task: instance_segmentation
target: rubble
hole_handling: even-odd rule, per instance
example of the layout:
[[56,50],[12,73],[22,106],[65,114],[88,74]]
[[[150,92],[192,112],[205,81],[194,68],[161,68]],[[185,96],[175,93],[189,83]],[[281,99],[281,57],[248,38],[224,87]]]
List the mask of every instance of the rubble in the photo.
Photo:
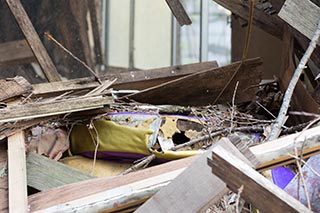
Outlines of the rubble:
[[[65,48],[46,31],[48,39],[67,52],[89,70],[92,76],[63,81],[20,2],[16,0],[5,0],[26,39],[0,45],[0,66],[10,66],[21,62],[28,63],[37,61],[49,82],[45,83],[31,84],[22,76],[0,80],[0,212],[207,212],[239,212],[246,210],[258,209],[264,212],[319,212],[318,190],[320,142],[320,105],[299,79],[309,59],[318,64],[320,24],[319,19],[319,7],[309,1],[288,0],[284,2],[266,1],[232,1],[214,0],[249,23],[242,60],[219,67],[216,61],[205,62],[153,69],[116,72],[100,75]],[[272,82],[262,83],[261,58],[247,58],[252,25],[257,25],[273,35],[283,38],[282,71]],[[181,26],[191,24],[191,20],[179,0],[165,0]],[[304,55],[296,69],[292,57],[295,51],[294,38],[303,47]],[[2,56],[16,45],[22,53]],[[96,23],[95,2],[90,2],[92,21]],[[318,84],[315,73],[309,80],[315,85],[313,93],[317,93]],[[305,17],[295,15],[296,10],[300,13],[308,13]],[[289,107],[300,112],[288,112]],[[97,46],[94,52],[102,54]],[[101,41],[95,37],[95,44]],[[100,54],[96,61],[102,61]],[[97,33],[99,29],[91,29]]]

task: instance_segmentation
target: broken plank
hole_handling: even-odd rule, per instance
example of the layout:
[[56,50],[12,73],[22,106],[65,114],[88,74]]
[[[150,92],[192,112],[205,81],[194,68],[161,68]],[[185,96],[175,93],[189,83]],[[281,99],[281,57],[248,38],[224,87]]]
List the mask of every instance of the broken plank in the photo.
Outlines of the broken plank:
[[87,180],[94,178],[94,176],[90,175],[81,171],[65,165],[64,164],[40,155],[35,153],[31,152],[27,154],[27,184],[32,187],[41,191],[48,190],[53,188],[80,181]]
[[299,154],[302,153],[303,158],[307,158],[314,155],[319,154],[320,150],[320,126],[318,126],[301,132],[282,137],[272,141],[268,142],[255,146],[249,148],[250,150],[261,163],[258,168],[259,171],[261,171],[288,164],[294,162],[296,159],[292,156],[295,155],[295,148],[297,148]]
[[28,16],[21,3],[20,0],[6,0],[6,2],[8,6],[24,35],[29,45],[39,64],[47,78],[50,82],[55,81],[59,81],[61,80],[56,68],[53,63],[41,41]]
[[177,20],[180,26],[189,25],[192,23],[192,22],[184,8],[180,0],[166,0],[167,3],[170,9]]
[[0,44],[0,67],[3,66],[9,66],[23,64],[27,64],[33,62],[37,61],[36,60],[26,40],[16,40],[18,41],[13,41]]
[[0,79],[0,101],[4,101],[8,99],[14,98],[14,97],[22,95],[22,94],[31,93],[32,89],[32,85],[24,78],[20,76],[16,76],[16,77],[8,79]]
[[[144,70],[125,72],[109,74],[101,76],[101,80],[112,79],[117,79],[117,81],[111,86],[115,89],[126,89],[137,90],[146,89],[152,86],[155,86],[162,83],[193,73],[217,67],[218,65],[216,61],[210,61],[208,62],[196,63],[184,65],[171,66],[171,67],[158,68],[149,70]],[[99,83],[95,81],[95,79],[91,77],[81,78],[66,81],[47,83],[36,84],[32,86],[34,89],[33,94],[38,95],[61,93],[71,90],[75,91],[80,90],[91,89],[99,86]]]
[[[153,104],[165,104],[191,106],[207,105],[212,104],[232,76],[237,69],[238,71],[228,87],[224,92],[219,100],[220,103],[231,102],[233,96],[235,85],[239,80],[239,86],[238,86],[236,102],[240,102],[251,101],[255,97],[256,85],[261,81],[261,72],[257,67],[263,63],[259,58],[242,61],[244,62],[237,62],[222,67],[210,69],[192,74],[187,76],[152,87],[137,93],[126,96],[123,98],[129,98],[141,102]],[[242,64],[238,70],[240,63],[241,63]]]
[[161,175],[170,172],[188,167],[195,159],[197,157],[192,157],[183,159],[170,162],[160,165],[152,167],[125,175],[122,176],[97,178],[90,180],[80,182],[71,184],[46,191],[42,192],[29,196],[29,200],[30,210],[33,211],[44,209],[64,203],[71,202],[71,201],[86,197],[105,191],[142,180]]
[[[212,175],[210,167],[207,166],[207,158],[211,153],[212,147],[211,149],[202,154],[197,160],[184,171],[166,187],[162,189],[145,203],[136,211],[137,213],[144,212],[151,212],[155,213],[166,212],[177,212],[192,213],[208,207],[219,200],[228,190],[225,184],[217,177]],[[219,144],[235,154],[240,155],[240,151],[230,142],[228,138],[223,138],[215,145]],[[250,163],[244,156],[243,160]]]
[[102,108],[106,105],[113,103],[112,97],[107,97],[98,96],[96,97],[83,97],[60,100],[52,102],[40,102],[14,106],[3,109],[0,109],[0,123],[4,122],[15,121],[26,119],[38,118],[56,115],[82,111],[94,109]]
[[24,213],[28,211],[27,188],[26,166],[25,143],[25,138],[24,133],[25,132],[21,131],[8,138],[8,167],[9,177],[8,175],[9,181],[9,211],[11,212]]
[[7,213],[8,211],[8,180],[7,167],[8,167],[7,163],[8,159],[7,154],[7,143],[1,142],[0,143],[0,212],[3,213]]
[[243,189],[240,195],[241,197],[263,212],[299,212],[303,213],[312,212],[306,207],[263,176],[257,172],[244,162],[228,151],[220,146],[216,146],[212,152],[212,159],[210,160],[212,168],[212,173],[221,178],[233,192],[238,193],[239,188],[243,186]]
[[[312,39],[313,35],[317,28],[320,17],[320,8],[309,0],[304,1],[296,0],[286,0],[283,6],[278,15],[281,18],[304,35],[310,39]],[[318,41],[318,46],[320,43],[320,41]]]

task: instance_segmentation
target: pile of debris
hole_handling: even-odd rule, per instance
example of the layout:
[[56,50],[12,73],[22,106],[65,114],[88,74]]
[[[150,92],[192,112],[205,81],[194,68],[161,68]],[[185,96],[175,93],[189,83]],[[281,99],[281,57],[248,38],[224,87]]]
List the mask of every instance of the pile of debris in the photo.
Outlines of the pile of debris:
[[[284,73],[278,81],[262,84],[259,67],[262,63],[260,58],[248,59],[246,51],[242,60],[219,68],[215,61],[148,70],[126,72],[99,76],[89,68],[94,76],[64,81],[60,78],[19,1],[7,0],[8,5],[23,32],[38,62],[45,72],[50,83],[31,84],[21,76],[0,80],[0,211],[21,212],[214,212],[250,212],[258,209],[264,212],[320,212],[319,192],[320,128],[319,105],[298,80],[300,75],[316,46],[320,33],[320,8],[308,1],[287,0],[278,15],[277,7],[273,8],[273,1],[252,2],[242,1],[216,1],[241,17],[248,19],[248,39],[252,25],[264,23],[270,31],[275,32],[280,29],[270,29],[277,23],[283,23],[285,38],[295,36],[305,42],[304,34],[311,39],[310,45],[296,70],[289,56],[292,52],[293,39],[285,41]],[[179,0],[166,0],[180,25],[192,23]],[[290,101],[292,106],[309,112],[297,112],[290,116],[308,117],[307,122],[293,125],[289,127],[285,126]],[[298,17],[292,12],[297,9],[309,12],[307,17]],[[278,116],[271,119],[270,107],[280,112]],[[280,17],[299,31],[290,32],[289,27]],[[49,33],[48,38],[60,45]],[[303,96],[306,100],[296,99]],[[319,58],[312,59],[319,62]]]

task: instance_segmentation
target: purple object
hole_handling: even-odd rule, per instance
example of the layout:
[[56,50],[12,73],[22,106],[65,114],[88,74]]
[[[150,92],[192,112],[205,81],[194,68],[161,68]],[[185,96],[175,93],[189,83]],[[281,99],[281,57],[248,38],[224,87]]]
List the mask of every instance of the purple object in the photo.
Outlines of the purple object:
[[295,175],[290,169],[282,166],[280,167],[278,167],[271,170],[272,175],[272,179],[274,183],[275,184],[282,189],[284,189],[294,177]]

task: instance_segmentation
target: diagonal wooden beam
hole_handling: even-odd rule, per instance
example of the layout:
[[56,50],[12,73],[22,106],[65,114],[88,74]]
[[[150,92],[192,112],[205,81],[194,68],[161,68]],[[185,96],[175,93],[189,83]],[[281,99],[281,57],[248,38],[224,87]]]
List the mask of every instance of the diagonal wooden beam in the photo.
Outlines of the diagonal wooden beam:
[[21,3],[20,0],[6,0],[6,2],[9,8],[16,20],[26,39],[42,70],[50,82],[56,81],[60,81],[61,79],[53,63],[41,41],[28,16]]
[[173,14],[176,18],[180,26],[186,25],[190,25],[192,22],[185,10],[180,0],[166,0],[167,3]]

